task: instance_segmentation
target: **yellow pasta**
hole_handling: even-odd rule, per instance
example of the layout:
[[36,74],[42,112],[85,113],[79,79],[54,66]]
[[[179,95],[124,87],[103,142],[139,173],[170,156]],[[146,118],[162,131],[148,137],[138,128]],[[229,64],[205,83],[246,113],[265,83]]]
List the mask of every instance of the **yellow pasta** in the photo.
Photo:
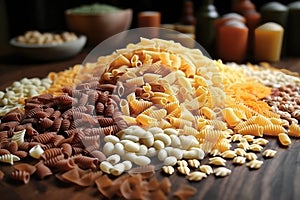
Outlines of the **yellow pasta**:
[[129,105],[132,110],[135,114],[138,114],[142,112],[148,108],[153,105],[153,103],[148,101],[140,100],[131,100],[133,101],[129,101]]
[[232,108],[226,108],[222,110],[222,113],[225,120],[229,126],[233,127],[237,125],[241,120],[234,112]]
[[152,110],[149,115],[149,116],[154,118],[158,120],[162,120],[167,114],[167,111],[164,109],[160,109],[156,110]]
[[267,125],[263,127],[264,129],[264,135],[276,136],[281,133],[285,133],[286,131],[284,127],[283,129],[283,127],[279,125],[270,124],[268,125]]
[[279,142],[284,146],[289,146],[291,143],[291,141],[289,137],[286,133],[279,133],[278,136]]
[[292,123],[289,127],[288,135],[294,137],[300,137],[300,126],[298,124],[294,123]]
[[242,128],[237,131],[239,134],[246,135],[251,135],[255,136],[262,137],[264,133],[264,128],[261,126],[257,124],[250,124],[252,125],[248,125]]
[[185,126],[192,126],[192,122],[187,120],[182,119],[180,118],[170,117],[169,120],[173,127],[178,128],[183,128]]
[[154,118],[146,115],[144,114],[140,114],[136,117],[136,121],[142,125],[143,126],[155,126],[157,123],[157,119]]
[[205,106],[200,109],[200,113],[206,117],[206,118],[211,120],[212,119],[216,118],[216,113],[210,108]]

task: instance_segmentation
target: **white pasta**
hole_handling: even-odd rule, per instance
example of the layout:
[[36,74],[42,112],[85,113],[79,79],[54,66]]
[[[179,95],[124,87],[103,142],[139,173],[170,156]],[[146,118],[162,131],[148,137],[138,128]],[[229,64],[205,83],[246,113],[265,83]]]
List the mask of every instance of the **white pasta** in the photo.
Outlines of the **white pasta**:
[[103,147],[102,152],[107,156],[112,155],[114,151],[114,147],[115,148],[113,143],[109,142],[106,142]]
[[120,162],[121,159],[119,155],[118,154],[114,154],[112,155],[108,157],[107,157],[106,161],[107,161],[113,165],[114,165]]
[[183,150],[182,150],[178,148],[174,148],[172,147],[168,154],[170,155],[168,156],[173,156],[177,158],[179,160],[181,160],[183,157]]
[[161,133],[157,133],[159,134],[155,134],[154,137],[155,140],[159,140],[163,142],[165,146],[167,146],[171,145],[171,141],[172,143],[170,136],[166,135],[168,134]]
[[249,168],[253,169],[257,169],[261,167],[263,163],[264,162],[259,160],[253,159],[255,160],[252,160],[246,164]]
[[213,173],[213,170],[211,166],[209,165],[201,165],[199,168],[201,172],[203,172],[207,174],[208,175]]
[[190,173],[187,175],[188,180],[193,181],[200,181],[204,178],[207,178],[207,174],[199,171],[195,171]]
[[172,175],[175,171],[173,167],[171,166],[163,166],[162,169],[165,174]]
[[185,166],[181,166],[177,167],[178,172],[179,172],[184,175],[188,175],[190,172],[190,171],[189,167]]
[[110,171],[113,167],[113,165],[107,161],[102,161],[100,164],[100,169],[105,173],[110,174]]
[[262,138],[257,138],[253,140],[253,144],[257,144],[263,146],[264,146],[268,143],[270,142],[266,139]]
[[233,158],[233,163],[236,164],[244,164],[246,162],[246,158],[241,156],[236,156],[238,157]]
[[172,166],[176,165],[177,161],[177,158],[173,156],[169,156],[166,158],[165,159],[163,162],[165,166]]
[[45,152],[44,151],[38,143],[37,145],[36,145],[29,150],[29,155],[34,158],[36,159],[40,159],[41,155]]
[[159,160],[162,161],[163,161],[167,158],[168,154],[166,150],[165,149],[161,149],[158,151],[158,155],[157,155]]
[[257,159],[257,155],[255,153],[251,152],[245,154],[246,159],[252,161],[252,160],[256,160]]
[[227,161],[224,159],[220,157],[212,157],[214,158],[209,158],[209,164],[220,166],[225,166]]
[[270,149],[266,149],[262,154],[263,156],[269,158],[273,158],[277,152],[277,151]]
[[23,143],[24,142],[24,138],[26,130],[27,129],[23,129],[23,130],[15,132],[14,133],[13,138],[12,136],[11,140],[14,141],[19,145]]
[[200,166],[200,161],[196,159],[190,159],[192,160],[188,160],[188,163],[190,167],[197,168]]
[[219,167],[215,169],[214,168],[214,172],[215,176],[219,176],[224,177],[229,175],[230,173],[231,175],[231,170],[227,168],[223,167]]
[[177,165],[183,167],[187,167],[188,166],[188,162],[185,160],[179,160],[178,162],[177,160]]
[[17,156],[13,154],[3,154],[5,155],[1,155],[0,158],[0,162],[8,163],[12,165],[13,165],[15,161],[20,161],[20,158]]
[[107,142],[112,142],[110,143],[115,144],[119,142],[121,140],[119,138],[113,135],[108,135],[104,137],[104,141]]
[[264,148],[258,144],[252,144],[249,146],[249,150],[257,152],[259,152]]
[[122,174],[125,170],[125,165],[123,163],[119,163],[115,165],[111,168],[110,169],[110,173],[115,176],[118,176]]
[[131,169],[132,167],[132,162],[127,160],[126,160],[122,162],[124,166],[124,170],[127,171]]
[[[134,142],[130,140],[129,140],[125,142],[124,143],[124,149],[129,152],[138,152],[140,148],[140,145],[139,144]],[[122,141],[124,141],[123,139]]]
[[222,151],[221,156],[224,158],[229,158],[229,159],[233,158],[237,156],[236,152],[232,150],[227,150],[223,152]]
[[237,148],[233,151],[235,151],[236,155],[241,156],[245,156],[246,152],[243,148]]
[[149,165],[151,162],[150,158],[149,158],[146,156],[137,156],[133,161],[134,163],[140,166],[142,166]]

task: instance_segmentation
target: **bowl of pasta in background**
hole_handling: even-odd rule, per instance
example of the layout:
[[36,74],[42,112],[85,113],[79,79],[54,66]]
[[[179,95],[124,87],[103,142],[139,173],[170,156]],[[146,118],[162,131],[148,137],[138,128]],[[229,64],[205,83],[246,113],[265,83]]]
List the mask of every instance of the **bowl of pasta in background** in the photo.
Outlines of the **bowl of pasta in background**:
[[86,35],[89,45],[96,45],[100,43],[106,39],[116,34],[126,30],[130,27],[132,19],[132,9],[123,9],[111,6],[104,4],[92,4],[94,5],[82,6],[77,8],[69,9],[65,11],[66,22],[69,29],[74,32],[80,34]]
[[[86,36],[83,35],[77,36],[71,40],[69,40],[58,42],[42,42],[37,39],[33,41],[28,40],[24,41],[26,34],[42,34],[37,31],[28,31],[22,36],[15,37],[10,40],[10,44],[14,49],[18,55],[27,59],[38,61],[51,61],[67,59],[76,55],[82,50],[86,43]],[[36,36],[31,36],[29,37],[33,38]],[[53,35],[58,35],[57,33]]]

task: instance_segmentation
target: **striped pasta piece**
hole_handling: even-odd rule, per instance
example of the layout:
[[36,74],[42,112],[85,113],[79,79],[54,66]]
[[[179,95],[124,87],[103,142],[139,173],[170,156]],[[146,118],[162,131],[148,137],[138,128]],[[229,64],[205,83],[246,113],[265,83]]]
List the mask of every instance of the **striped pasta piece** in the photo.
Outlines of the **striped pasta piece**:
[[24,184],[28,184],[30,180],[30,173],[26,171],[22,170],[15,170],[17,171],[13,171],[10,176],[12,179],[20,181],[24,183]]
[[33,137],[34,140],[43,144],[45,144],[51,141],[54,136],[53,133],[49,132],[50,133],[45,133],[37,135]]
[[286,133],[279,133],[278,136],[279,142],[284,146],[289,146],[291,143],[291,141],[289,137]]
[[43,179],[53,174],[51,170],[42,162],[40,162],[35,165],[36,167],[36,174],[40,177],[38,178]]
[[156,124],[157,120],[157,119],[154,118],[146,115],[144,114],[139,114],[136,118],[137,123],[139,123],[144,126],[152,126]]
[[170,117],[169,120],[173,127],[174,126],[176,128],[183,128],[185,126],[192,126],[192,122],[187,120],[182,119],[180,118]]
[[124,115],[129,116],[130,115],[130,111],[128,101],[125,99],[121,99],[120,104],[119,102],[121,111],[123,114]]
[[292,123],[289,127],[288,134],[289,136],[296,137],[300,137],[300,126],[298,124],[294,123]]
[[148,101],[140,100],[131,100],[133,101],[128,100],[129,104],[130,107],[134,114],[138,114],[142,112],[148,108],[153,105],[153,103]]
[[41,156],[44,160],[47,160],[62,154],[62,152],[61,148],[52,148],[45,150]]
[[237,131],[239,134],[246,135],[251,135],[255,136],[262,137],[264,133],[264,128],[261,126],[257,124],[251,124],[249,125],[248,125],[242,128]]
[[264,135],[277,136],[278,134],[287,132],[285,128],[284,128],[280,125],[268,124],[270,125],[267,125],[263,127],[264,129]]
[[89,168],[94,169],[96,169],[99,163],[99,160],[96,158],[95,158],[84,156],[80,155],[82,156],[79,156],[75,158],[74,159],[75,163],[78,164],[79,167],[85,169]]
[[222,110],[223,117],[224,117],[226,122],[227,122],[229,126],[233,127],[237,125],[241,120],[234,112],[232,108],[226,108]]

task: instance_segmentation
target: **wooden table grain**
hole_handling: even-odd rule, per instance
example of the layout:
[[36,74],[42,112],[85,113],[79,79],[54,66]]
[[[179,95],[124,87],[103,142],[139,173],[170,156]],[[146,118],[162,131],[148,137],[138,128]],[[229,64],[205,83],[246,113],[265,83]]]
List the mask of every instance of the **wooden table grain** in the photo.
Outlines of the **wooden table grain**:
[[[172,183],[172,191],[174,191],[183,184],[189,184],[197,189],[197,193],[191,199],[218,200],[250,200],[254,199],[271,200],[295,200],[300,199],[300,140],[292,139],[292,144],[287,148],[280,146],[276,138],[268,138],[270,141],[265,148],[275,149],[277,153],[275,157],[271,159],[259,158],[265,162],[259,170],[250,170],[246,165],[236,166],[228,160],[227,167],[232,170],[232,174],[224,178],[218,178],[212,175],[199,182],[189,182],[185,177],[178,174],[174,174],[169,177]],[[23,200],[33,200],[37,199],[50,200],[54,199],[57,200],[89,200],[100,199],[100,194],[97,190],[96,186],[84,188],[61,182],[54,175],[44,180],[39,180],[34,174],[29,184],[17,184],[9,179],[7,175],[13,170],[12,166],[0,163],[0,169],[7,174],[0,183],[0,200],[18,199]],[[15,81],[25,77],[38,77],[42,78],[52,71],[58,72],[83,62],[90,49],[83,50],[81,53],[74,57],[66,60],[43,63],[35,63],[21,58],[13,53],[12,49],[3,47],[0,51],[0,90],[4,89]],[[300,58],[285,58],[280,61],[272,64],[276,67],[288,69],[292,71],[300,72]],[[165,177],[159,170],[155,175],[159,180]],[[206,159],[200,162],[204,164],[209,161]]]

